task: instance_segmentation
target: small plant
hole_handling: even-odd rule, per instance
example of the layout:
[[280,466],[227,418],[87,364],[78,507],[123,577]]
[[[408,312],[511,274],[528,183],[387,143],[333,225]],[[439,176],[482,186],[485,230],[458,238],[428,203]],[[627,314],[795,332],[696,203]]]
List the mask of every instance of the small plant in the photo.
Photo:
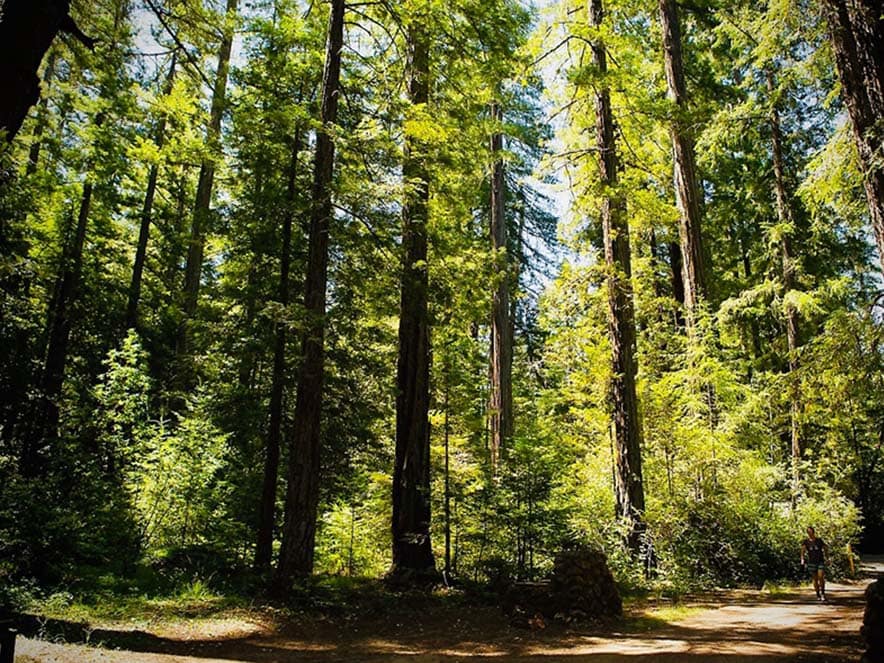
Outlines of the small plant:
[[196,577],[179,592],[177,598],[183,601],[206,601],[219,598],[211,589],[207,582]]
[[3,582],[0,582],[0,611],[17,612],[28,609],[37,599],[38,594],[36,585],[33,580],[23,580],[16,582],[0,577]]
[[42,602],[42,607],[45,612],[52,614],[56,614],[62,612],[74,603],[74,597],[70,592],[64,591],[60,591],[52,594]]

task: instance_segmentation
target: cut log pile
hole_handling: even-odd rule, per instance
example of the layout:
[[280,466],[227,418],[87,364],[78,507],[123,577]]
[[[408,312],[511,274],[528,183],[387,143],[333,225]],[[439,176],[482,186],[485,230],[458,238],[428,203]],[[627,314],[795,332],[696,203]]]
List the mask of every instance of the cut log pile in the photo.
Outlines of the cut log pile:
[[556,559],[551,584],[552,593],[557,597],[561,607],[570,612],[580,611],[590,618],[601,617],[618,617],[622,615],[622,602],[613,577],[607,563],[606,557],[602,552],[589,549],[562,552]]
[[870,584],[865,591],[866,605],[861,633],[866,646],[866,651],[861,659],[861,663],[884,663],[884,583],[879,579]]
[[604,555],[601,551],[584,548],[560,553],[555,560],[551,580],[543,582],[522,582],[511,585],[504,595],[503,607],[512,618],[514,625],[541,628],[545,625],[544,619],[556,619],[568,622],[615,618],[622,615],[622,601]]

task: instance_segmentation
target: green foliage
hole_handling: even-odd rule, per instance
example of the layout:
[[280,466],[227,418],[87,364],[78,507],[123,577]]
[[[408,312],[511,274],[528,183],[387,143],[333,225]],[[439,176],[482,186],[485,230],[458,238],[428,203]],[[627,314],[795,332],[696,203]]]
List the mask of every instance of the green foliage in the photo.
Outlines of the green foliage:
[[326,510],[319,525],[317,549],[318,557],[316,564],[318,572],[334,575],[369,577],[380,577],[389,569],[390,532],[386,516],[390,509],[390,483],[388,475],[376,474],[363,479],[357,491],[352,492],[349,503],[341,501]]
[[110,350],[106,362],[107,372],[101,377],[94,394],[96,405],[94,424],[96,431],[96,441],[102,450],[110,473],[118,473],[130,481],[132,476],[148,449],[149,439],[154,433],[149,419],[151,383],[146,370],[146,354],[141,347],[137,334],[130,330],[119,350]]
[[[585,3],[562,0],[535,11],[514,0],[417,1],[348,6],[339,119],[329,128],[338,151],[333,181],[316,565],[322,580],[293,590],[318,604],[343,602],[389,570],[402,203],[410,186],[400,175],[406,136],[417,139],[430,176],[429,259],[432,543],[440,567],[447,533],[455,579],[542,578],[563,546],[590,544],[604,549],[622,586],[673,590],[798,578],[798,546],[809,523],[829,542],[834,573],[844,573],[847,543],[884,544],[884,362],[880,286],[857,158],[840,102],[824,27],[801,2],[712,2],[680,7],[689,103],[677,109],[667,97],[656,4],[623,0],[606,1],[603,26],[589,27]],[[64,39],[52,46],[43,97],[4,158],[0,208],[0,603],[21,607],[36,599],[52,614],[155,609],[208,610],[229,590],[255,591],[259,581],[250,572],[264,466],[276,332],[285,329],[282,469],[289,461],[304,318],[303,287],[327,16],[303,0],[258,0],[242,10],[219,146],[204,139],[223,16],[218,2],[166,2],[161,23],[124,0],[103,0],[76,8],[85,31],[104,36],[93,54]],[[614,517],[610,340],[599,212],[611,190],[599,182],[594,93],[609,86],[619,159],[618,186],[630,224],[647,531],[644,542],[657,566],[645,567],[623,546],[624,524]],[[710,292],[688,335],[676,296],[678,235],[669,126],[675,116],[691,127],[697,147]],[[509,268],[515,336],[513,375],[515,433],[495,470],[488,454],[490,308],[505,262]],[[45,388],[47,342],[88,181],[93,189],[77,286],[71,298],[59,430],[34,441],[28,437]],[[217,165],[197,312],[185,321],[183,284],[200,163],[210,155]],[[415,21],[430,35],[430,102],[410,108],[403,84],[408,55],[403,33]],[[123,324],[150,168],[158,173],[136,328]],[[507,248],[494,251],[489,238],[491,167],[496,158],[505,165]],[[774,189],[771,113],[780,118],[789,219],[781,218]],[[280,304],[281,227],[293,219],[288,306]],[[802,443],[799,490],[792,495],[790,456],[793,425]],[[590,44],[602,37],[610,66],[603,79],[591,61]],[[48,463],[35,477],[23,459],[33,441]],[[791,311],[798,319],[797,349],[790,351],[785,332]],[[792,241],[792,272],[783,271],[783,240]],[[277,539],[282,522],[284,481],[277,486]],[[503,151],[492,155],[490,137],[503,134]]]
[[[856,540],[859,530],[857,509],[836,492],[824,488],[818,496],[804,498],[794,510],[788,502],[772,501],[781,496],[768,485],[767,490],[732,494],[722,491],[703,500],[687,502],[669,509],[659,522],[653,522],[662,582],[678,587],[703,586],[734,586],[747,585],[761,587],[765,580],[800,580],[799,549],[807,526],[814,525],[829,547],[829,574],[837,578],[848,572],[847,544]],[[753,474],[761,471],[756,460]]]
[[226,436],[217,429],[206,415],[204,397],[198,395],[174,428],[169,430],[163,422],[158,426],[140,461],[133,487],[143,540],[148,548],[165,548],[221,540],[233,525],[227,523],[222,510],[226,495],[230,491],[229,482],[224,478]]

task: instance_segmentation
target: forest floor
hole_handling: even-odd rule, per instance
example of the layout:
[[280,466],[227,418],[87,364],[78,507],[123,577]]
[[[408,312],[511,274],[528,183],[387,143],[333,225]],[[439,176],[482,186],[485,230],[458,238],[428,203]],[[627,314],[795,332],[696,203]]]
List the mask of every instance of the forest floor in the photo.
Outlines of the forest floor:
[[884,576],[884,557],[864,562],[865,579],[828,585],[829,602],[819,604],[808,586],[770,591],[733,590],[713,592],[684,599],[676,607],[655,601],[629,605],[625,620],[614,625],[577,627],[554,624],[533,630],[514,628],[498,608],[433,601],[422,604],[414,597],[408,597],[395,606],[349,614],[308,615],[284,620],[264,610],[229,610],[208,618],[156,623],[146,628],[114,624],[106,625],[41,622],[40,638],[19,637],[16,662],[192,663],[313,661],[320,662],[361,661],[404,661],[431,663],[483,658],[511,661],[589,661],[600,663],[704,661],[729,663],[856,661],[862,651],[859,633],[864,605],[863,591],[874,575]]

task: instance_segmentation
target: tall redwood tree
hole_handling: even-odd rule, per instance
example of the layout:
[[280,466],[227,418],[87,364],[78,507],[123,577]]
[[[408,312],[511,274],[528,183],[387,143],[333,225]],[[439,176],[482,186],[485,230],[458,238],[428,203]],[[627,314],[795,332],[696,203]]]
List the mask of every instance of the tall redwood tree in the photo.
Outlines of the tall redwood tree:
[[[427,231],[430,176],[426,161],[426,145],[415,135],[407,133],[404,152],[403,172],[406,194],[403,210],[403,256],[397,369],[396,442],[392,494],[392,532],[393,564],[390,575],[393,579],[435,575],[435,563],[430,540],[430,475],[429,382],[430,370],[427,267],[428,247]],[[412,107],[423,107],[429,102],[429,37],[420,17],[414,16],[406,27],[408,98]]]
[[309,575],[313,569],[317,511],[319,497],[320,441],[325,352],[324,347],[329,235],[333,212],[331,187],[334,169],[335,149],[332,130],[337,118],[345,10],[345,0],[332,0],[322,89],[321,116],[322,125],[316,138],[304,303],[307,317],[302,342],[301,366],[297,388],[294,429],[290,444],[283,537],[277,573],[278,580],[284,583],[296,575]]
[[688,101],[684,69],[681,30],[676,0],[659,0],[659,11],[663,36],[664,58],[669,100],[674,104],[670,128],[673,154],[676,201],[679,212],[679,231],[684,301],[690,324],[699,303],[707,294],[701,227],[701,201],[696,169],[694,134],[684,116],[687,109]]
[[863,174],[864,186],[880,262],[884,269],[884,13],[878,0],[824,0],[823,6],[827,21],[841,86],[841,93],[847,107]]
[[[503,135],[496,127],[491,139],[492,164],[490,205],[491,209],[490,228],[492,247],[495,253],[495,285],[492,298],[490,370],[490,448],[492,468],[497,471],[501,455],[513,433],[512,376],[513,350],[513,324],[511,318],[510,284],[511,264],[508,252],[508,243],[506,215],[506,176],[503,158]],[[491,108],[492,122],[501,123],[502,115],[499,104],[493,103]]]
[[[616,515],[628,524],[627,544],[633,553],[639,553],[644,525],[643,517],[645,505],[642,472],[642,431],[639,418],[636,388],[636,337],[631,272],[629,229],[624,196],[618,189],[618,159],[613,116],[608,85],[604,80],[595,88],[596,144],[598,155],[599,179],[603,189],[600,212],[607,274],[608,304],[608,330],[612,353],[612,378],[610,386],[615,456],[615,499]],[[604,42],[599,39],[591,44],[593,62],[602,79],[607,74],[607,56]],[[596,28],[603,24],[602,0],[590,0],[590,24]]]

